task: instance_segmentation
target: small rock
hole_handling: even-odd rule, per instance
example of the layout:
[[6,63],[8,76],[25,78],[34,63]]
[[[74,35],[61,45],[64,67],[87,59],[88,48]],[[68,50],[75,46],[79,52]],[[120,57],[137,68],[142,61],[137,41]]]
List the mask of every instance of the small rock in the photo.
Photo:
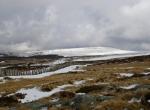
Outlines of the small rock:
[[81,87],[78,91],[77,89],[76,93],[87,93],[98,90],[103,90],[105,87],[105,85],[92,85],[91,86],[87,86]]
[[5,96],[3,97],[4,96],[0,97],[0,106],[8,106],[13,105],[19,103],[18,98],[15,96]]
[[19,99],[24,99],[26,94],[16,93],[15,96]]
[[60,98],[65,98],[69,99],[75,97],[75,93],[67,91],[61,91],[58,93],[54,95],[56,95]]
[[13,79],[9,77],[5,77],[2,79],[7,80],[13,80]]
[[150,106],[150,101],[149,103],[150,97],[150,92],[145,94],[144,94],[141,99],[141,103],[144,105],[146,105]]
[[52,90],[53,88],[54,87],[47,86],[43,86],[42,88],[41,86],[41,91],[46,92],[48,92]]

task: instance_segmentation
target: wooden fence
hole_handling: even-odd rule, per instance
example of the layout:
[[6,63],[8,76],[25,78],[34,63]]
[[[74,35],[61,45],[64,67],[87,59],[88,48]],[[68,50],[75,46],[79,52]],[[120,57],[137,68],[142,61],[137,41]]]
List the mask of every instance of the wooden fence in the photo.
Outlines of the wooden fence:
[[50,68],[41,68],[43,69],[38,69],[32,70],[24,71],[13,69],[0,69],[0,77],[9,76],[15,76],[28,75],[34,75],[41,74],[47,72],[51,71],[50,70]]
[[54,66],[41,68],[37,68],[33,70],[26,70],[22,71],[24,70],[10,69],[5,69],[7,68],[4,69],[0,68],[0,77],[13,76],[18,76],[29,75],[33,75],[44,74],[46,72],[50,72],[55,71],[59,69],[64,68],[71,65],[71,63],[66,63],[64,64],[59,64]]
[[6,69],[0,68],[0,77],[11,76],[16,76],[29,75],[33,75],[44,74],[45,72],[49,72],[56,71],[56,70],[64,68],[71,65],[75,65],[82,64],[82,65],[87,64],[91,64],[96,62],[89,61],[85,62],[84,60],[84,62],[80,61],[78,62],[67,62],[62,64],[58,64],[50,67],[37,68],[33,70],[23,70],[25,71],[14,69],[10,69],[6,68],[8,69],[4,68]]

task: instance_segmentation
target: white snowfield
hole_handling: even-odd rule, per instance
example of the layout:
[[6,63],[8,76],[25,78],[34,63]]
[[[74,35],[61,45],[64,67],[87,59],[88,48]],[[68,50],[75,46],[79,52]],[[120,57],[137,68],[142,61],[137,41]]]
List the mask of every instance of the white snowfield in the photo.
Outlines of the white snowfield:
[[131,53],[134,51],[129,51],[112,48],[106,47],[86,47],[84,48],[75,48],[63,49],[47,50],[43,51],[31,52],[33,53],[29,52],[28,54],[32,54],[37,55],[35,54],[40,55],[52,55],[50,54],[55,55],[53,54],[67,57],[76,56],[90,56],[101,55],[105,55],[120,54],[124,54]]
[[[73,66],[69,66],[58,70],[52,72],[48,72],[36,75],[30,75],[16,76],[8,76],[11,78],[16,79],[21,78],[28,79],[41,78],[48,76],[50,76],[58,74],[72,72],[81,71],[86,71],[82,69],[82,68],[87,65],[71,65]],[[0,77],[0,79],[3,79],[3,77]]]

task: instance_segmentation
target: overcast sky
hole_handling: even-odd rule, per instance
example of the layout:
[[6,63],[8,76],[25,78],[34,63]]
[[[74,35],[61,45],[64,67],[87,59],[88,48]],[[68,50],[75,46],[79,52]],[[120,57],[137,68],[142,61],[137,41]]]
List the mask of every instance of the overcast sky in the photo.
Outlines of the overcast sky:
[[150,0],[0,0],[0,50],[11,51],[22,51],[39,50],[43,50],[61,48],[81,47],[94,46],[104,46],[117,48],[131,50],[150,50]]

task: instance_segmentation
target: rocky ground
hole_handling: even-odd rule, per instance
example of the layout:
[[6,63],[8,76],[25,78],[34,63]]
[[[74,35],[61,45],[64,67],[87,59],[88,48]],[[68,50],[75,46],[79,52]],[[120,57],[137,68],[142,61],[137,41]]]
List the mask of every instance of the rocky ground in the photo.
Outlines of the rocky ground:
[[150,106],[150,56],[142,56],[140,57],[125,58],[119,59],[114,59],[102,61],[89,62],[87,63],[92,63],[82,68],[85,71],[75,71],[67,73],[61,74],[57,74],[52,76],[35,79],[12,79],[6,76],[0,83],[0,110],[149,110]]

